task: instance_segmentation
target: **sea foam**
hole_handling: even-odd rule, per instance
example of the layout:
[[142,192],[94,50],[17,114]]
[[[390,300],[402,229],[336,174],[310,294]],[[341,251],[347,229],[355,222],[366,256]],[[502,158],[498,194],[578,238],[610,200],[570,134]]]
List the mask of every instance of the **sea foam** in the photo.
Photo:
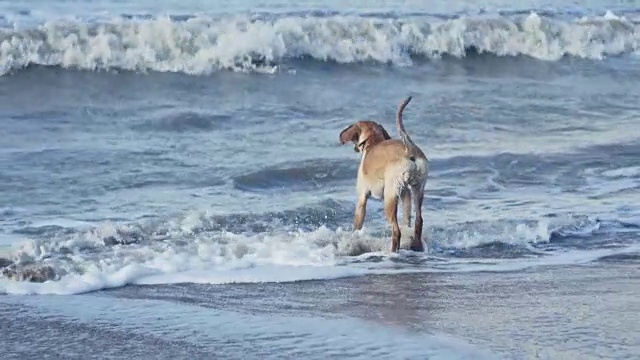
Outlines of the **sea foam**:
[[[13,246],[0,266],[0,293],[17,294],[75,294],[135,284],[156,284],[185,282],[218,284],[231,283],[276,282],[327,279],[385,273],[424,272],[507,271],[546,264],[571,263],[626,251],[624,247],[604,249],[605,253],[587,251],[566,257],[562,252],[547,252],[534,248],[538,244],[568,237],[585,236],[599,231],[600,223],[588,218],[568,218],[556,220],[520,221],[497,220],[491,223],[464,223],[425,228],[429,252],[418,254],[404,250],[397,254],[389,253],[389,235],[366,229],[356,232],[321,226],[307,231],[283,228],[266,232],[231,232],[207,226],[207,215],[195,214],[154,226],[146,224],[105,224],[84,230],[68,231],[38,239],[28,239]],[[484,256],[483,247],[497,243],[503,244],[502,248],[489,248]],[[410,239],[403,238],[402,247],[406,249]],[[515,258],[506,252],[517,247]]]
[[367,62],[410,67],[417,59],[435,59],[449,56],[461,58],[474,54],[488,54],[498,56],[523,56],[546,61],[556,61],[567,56],[596,60],[637,51],[640,47],[640,31],[638,23],[608,12],[603,16],[568,20],[543,16],[533,12],[528,15],[478,15],[444,19],[425,16],[402,18],[349,15],[311,16],[286,15],[271,18],[246,16],[211,17],[201,16],[181,18],[157,17],[139,19],[122,17],[94,22],[79,20],[53,20],[34,27],[24,28],[0,27],[0,74],[4,75],[32,65],[51,66],[89,70],[109,70],[175,72],[196,75],[205,75],[223,69],[235,71],[273,73],[299,59],[347,64]]

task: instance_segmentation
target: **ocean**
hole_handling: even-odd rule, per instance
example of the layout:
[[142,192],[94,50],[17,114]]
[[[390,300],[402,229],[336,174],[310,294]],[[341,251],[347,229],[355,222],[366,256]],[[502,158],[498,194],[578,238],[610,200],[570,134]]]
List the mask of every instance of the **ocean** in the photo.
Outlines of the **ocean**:
[[[440,0],[304,1],[119,1],[0,1],[0,358],[5,359],[371,359],[640,359],[640,13],[640,1]],[[414,98],[405,111],[406,130],[429,158],[429,177],[423,209],[425,253],[409,252],[404,227],[401,252],[390,253],[390,232],[379,201],[369,201],[364,229],[352,231],[358,156],[351,145],[339,145],[338,133],[357,120],[377,120],[396,138],[394,119],[397,106],[409,94]]]

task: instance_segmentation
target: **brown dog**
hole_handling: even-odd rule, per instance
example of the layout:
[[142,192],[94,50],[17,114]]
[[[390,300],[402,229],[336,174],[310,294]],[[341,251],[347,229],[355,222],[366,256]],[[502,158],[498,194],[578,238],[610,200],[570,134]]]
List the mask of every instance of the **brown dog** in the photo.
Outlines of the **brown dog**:
[[358,199],[354,219],[354,230],[362,229],[365,217],[367,200],[371,197],[384,201],[385,216],[392,230],[392,252],[397,252],[399,248],[401,235],[397,217],[399,199],[403,200],[403,224],[409,228],[411,221],[412,196],[416,212],[415,216],[414,235],[410,247],[412,251],[424,251],[422,240],[422,229],[423,225],[422,208],[425,187],[428,175],[428,160],[419,147],[415,145],[405,130],[402,118],[403,110],[411,100],[409,96],[400,105],[396,114],[396,126],[401,139],[392,139],[381,125],[372,121],[359,121],[349,126],[340,133],[340,143],[344,144],[350,141],[355,144],[354,149],[362,154],[357,176],[357,189]]

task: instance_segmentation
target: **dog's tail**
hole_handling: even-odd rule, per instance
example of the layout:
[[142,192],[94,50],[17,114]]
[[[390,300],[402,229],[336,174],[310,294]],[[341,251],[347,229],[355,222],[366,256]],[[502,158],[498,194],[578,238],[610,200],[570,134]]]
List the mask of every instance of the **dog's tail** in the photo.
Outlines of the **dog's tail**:
[[411,100],[413,96],[409,96],[402,102],[398,108],[396,115],[396,126],[400,137],[408,152],[410,148],[414,147],[415,145],[406,131],[403,122],[403,112],[405,108]]

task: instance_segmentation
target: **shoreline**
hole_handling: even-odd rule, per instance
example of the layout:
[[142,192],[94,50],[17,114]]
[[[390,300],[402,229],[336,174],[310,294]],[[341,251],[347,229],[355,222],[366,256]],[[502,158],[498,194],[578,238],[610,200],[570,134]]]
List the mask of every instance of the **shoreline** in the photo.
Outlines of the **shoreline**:
[[400,327],[416,333],[444,333],[489,350],[507,358],[520,359],[556,359],[627,358],[640,353],[640,314],[635,309],[640,308],[640,256],[631,255],[615,261],[603,260],[580,265],[539,267],[522,271],[502,273],[423,273],[388,275],[374,275],[325,281],[317,280],[289,283],[220,285],[184,284],[157,286],[128,287],[104,292],[110,296],[130,298],[157,298],[170,301],[187,302],[198,299],[198,306],[203,306],[252,313],[271,313],[284,316],[310,315],[333,318],[345,316],[373,322],[383,326]]
[[[286,330],[282,341],[293,342],[276,351],[310,351],[306,342],[295,343],[300,336],[316,341],[332,331],[317,329],[315,324],[330,328],[345,322],[365,322],[342,334],[337,343],[324,343],[317,351],[325,354],[346,351],[343,341],[357,341],[365,352],[383,352],[387,358],[394,353],[376,338],[369,338],[369,332],[377,334],[386,342],[410,344],[440,337],[445,343],[425,343],[425,354],[442,346],[461,340],[460,349],[469,347],[507,359],[574,359],[631,358],[640,351],[640,316],[635,309],[640,308],[640,255],[634,254],[622,258],[606,259],[582,265],[540,267],[516,272],[430,273],[371,275],[333,280],[314,280],[295,282],[215,285],[186,283],[169,285],[139,285],[78,295],[0,296],[0,321],[4,321],[11,336],[0,340],[1,345],[20,358],[34,355],[34,349],[20,348],[27,341],[23,327],[28,327],[29,338],[39,337],[43,347],[65,340],[68,352],[62,358],[81,356],[92,349],[91,344],[109,345],[107,339],[99,340],[103,331],[118,338],[138,337],[142,343],[157,342],[163,347],[200,358],[209,354],[236,355],[228,352],[220,353],[215,345],[221,335],[237,341],[255,328],[244,324],[256,321],[261,332],[256,339],[248,338],[241,342],[246,352],[256,343],[263,349],[269,348],[269,338]],[[115,344],[108,354],[126,358],[132,345]],[[172,326],[191,335],[175,340],[175,331],[165,327],[162,322],[173,321]],[[64,337],[65,327],[77,333],[90,332],[89,339]],[[421,348],[411,345],[412,352],[403,354],[409,358],[421,357]],[[285,324],[305,318],[303,326],[291,330]],[[192,349],[192,336],[202,337],[205,342]],[[216,323],[220,316],[246,320],[225,320],[223,327]],[[168,313],[152,309],[171,309]],[[152,354],[139,353],[141,359]],[[214,323],[203,327],[202,321]]]

